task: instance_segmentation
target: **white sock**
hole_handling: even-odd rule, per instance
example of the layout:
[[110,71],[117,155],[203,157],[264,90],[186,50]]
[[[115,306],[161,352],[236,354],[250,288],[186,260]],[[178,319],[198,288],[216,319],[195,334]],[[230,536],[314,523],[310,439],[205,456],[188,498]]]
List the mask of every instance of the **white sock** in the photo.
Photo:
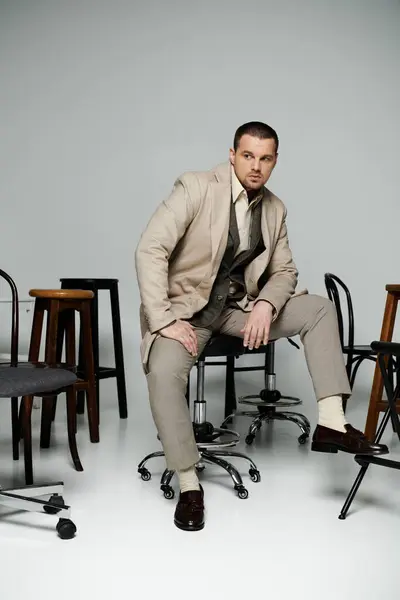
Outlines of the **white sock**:
[[180,490],[181,492],[185,492],[195,490],[200,490],[200,486],[195,467],[193,466],[188,469],[182,470],[177,472],[178,478],[179,478]]
[[341,395],[337,395],[324,398],[318,401],[319,416],[318,423],[319,425],[342,432],[346,432],[345,426],[347,423],[343,410],[343,401]]

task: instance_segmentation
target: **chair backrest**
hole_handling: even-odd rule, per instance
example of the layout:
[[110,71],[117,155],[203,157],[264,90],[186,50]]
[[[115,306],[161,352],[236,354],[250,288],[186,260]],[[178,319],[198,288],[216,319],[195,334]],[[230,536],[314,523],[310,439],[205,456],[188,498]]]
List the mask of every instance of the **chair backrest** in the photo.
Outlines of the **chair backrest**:
[[[342,349],[346,346],[350,348],[354,348],[354,314],[352,301],[350,292],[348,288],[340,278],[331,273],[325,273],[324,277],[325,281],[325,285],[329,299],[334,303],[336,310],[339,329],[340,338]],[[348,327],[347,332],[347,339],[345,336],[344,322],[341,299],[341,295],[338,287],[339,285],[346,298]]]
[[17,288],[14,281],[7,273],[0,269],[0,277],[7,282],[11,290],[12,313],[11,334],[11,362],[12,366],[17,366],[18,362],[18,351],[19,329],[19,312],[18,293]]

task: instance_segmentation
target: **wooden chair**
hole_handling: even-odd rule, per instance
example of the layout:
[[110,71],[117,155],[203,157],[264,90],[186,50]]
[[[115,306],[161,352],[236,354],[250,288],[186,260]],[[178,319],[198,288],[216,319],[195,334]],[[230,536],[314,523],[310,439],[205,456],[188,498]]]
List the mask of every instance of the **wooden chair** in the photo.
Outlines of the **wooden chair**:
[[[346,369],[351,389],[353,389],[357,373],[363,361],[368,360],[376,362],[377,354],[370,344],[362,345],[355,345],[354,341],[355,333],[354,314],[352,298],[349,289],[341,279],[332,273],[325,273],[324,277],[326,290],[329,298],[333,303],[336,309],[340,339],[343,354],[346,356]],[[341,298],[344,294],[346,301],[346,310],[343,309]],[[345,411],[347,401],[343,401],[343,406]],[[347,325],[346,329],[344,315],[346,315]]]
[[[29,351],[29,360],[34,362],[39,360],[44,315],[47,311],[47,325],[45,345],[45,363],[50,366],[61,364],[63,346],[65,337],[65,354],[66,364],[69,369],[77,370],[75,328],[75,313],[80,314],[83,349],[83,374],[78,373],[79,378],[74,385],[74,393],[81,391],[86,393],[89,428],[91,442],[99,442],[99,424],[96,394],[96,387],[91,330],[90,302],[94,295],[92,291],[78,290],[46,290],[32,289],[29,293],[35,300],[31,339]],[[50,444],[51,423],[54,418],[56,402],[56,397],[48,396],[43,403],[42,410],[41,439],[40,444],[42,448],[48,448]],[[76,401],[75,403],[75,424],[76,422]]]

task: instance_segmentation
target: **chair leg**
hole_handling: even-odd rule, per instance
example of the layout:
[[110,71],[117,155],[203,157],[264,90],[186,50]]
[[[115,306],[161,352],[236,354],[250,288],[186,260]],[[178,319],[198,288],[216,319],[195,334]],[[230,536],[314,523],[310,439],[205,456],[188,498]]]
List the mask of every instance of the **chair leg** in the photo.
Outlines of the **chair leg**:
[[42,398],[41,424],[40,437],[40,448],[50,448],[51,429],[53,417],[54,411],[55,413],[56,396],[46,396]]
[[187,381],[186,391],[185,395],[187,403],[188,409],[190,406],[190,373],[189,373]]
[[115,364],[117,371],[117,386],[119,410],[120,418],[127,418],[128,414],[127,407],[127,399],[125,374],[121,326],[118,288],[117,283],[116,282],[110,291],[110,295],[112,316],[113,338],[114,342]]
[[11,405],[12,427],[12,442],[13,456],[13,460],[19,460],[19,444],[21,437],[21,429],[19,416],[18,397],[12,397],[11,400]]
[[[370,465],[371,464],[364,464],[360,469],[358,474],[350,491],[346,499],[338,518],[341,520],[345,519],[353,501],[361,484]],[[389,407],[385,413],[377,433],[375,437],[375,443],[379,443],[382,436],[385,430],[391,415],[391,411]]]
[[70,451],[74,466],[77,471],[83,471],[83,467],[80,460],[77,447],[76,438],[76,391],[74,385],[68,387],[66,391],[67,405],[67,415],[68,437]]
[[90,309],[88,303],[84,303],[81,310],[81,326],[83,330],[84,342],[85,379],[88,383],[86,392],[90,439],[93,444],[99,442],[99,425],[97,405],[96,394],[96,383],[94,370],[93,349],[91,341],[91,332]]
[[92,288],[93,293],[94,291],[94,296],[90,304],[90,311],[92,339],[93,353],[94,368],[96,383],[96,396],[97,408],[99,419],[100,417],[100,409],[99,386],[99,381],[98,377],[99,369],[99,320],[98,297],[98,291]]
[[228,356],[226,362],[226,373],[225,396],[225,403],[224,418],[226,419],[230,415],[236,410],[237,406],[235,387],[235,356]]
[[[64,340],[65,333],[69,311],[63,311],[59,313],[58,320],[57,338],[56,349],[56,360],[57,364],[62,362],[62,356]],[[56,395],[53,400],[53,407],[51,416],[51,420],[54,421],[56,415],[57,401],[58,399]]]
[[32,450],[31,418],[33,403],[33,396],[24,396],[21,401],[22,406],[23,424],[24,452],[25,480],[27,485],[33,485],[33,473]]
[[32,325],[30,342],[29,349],[28,360],[34,362],[39,360],[40,349],[42,334],[44,316],[45,308],[44,309],[45,304],[42,299],[36,299],[35,302],[34,312]]
[[[83,341],[83,332],[82,327],[80,327],[79,336],[78,365],[78,375],[82,375],[84,371],[83,356],[84,356]],[[85,391],[81,390],[77,390],[77,414],[84,414],[85,398]]]

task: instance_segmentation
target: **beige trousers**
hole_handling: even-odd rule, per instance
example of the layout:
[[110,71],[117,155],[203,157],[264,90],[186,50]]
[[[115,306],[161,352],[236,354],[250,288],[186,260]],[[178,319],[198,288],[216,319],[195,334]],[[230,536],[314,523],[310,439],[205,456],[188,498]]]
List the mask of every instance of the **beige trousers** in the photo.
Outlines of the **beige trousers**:
[[[187,351],[181,343],[167,338],[159,337],[154,342],[149,355],[149,368],[146,376],[152,413],[166,457],[167,467],[172,470],[180,470],[188,468],[198,462],[199,455],[194,438],[191,419],[185,395],[188,375],[196,360]],[[303,295],[289,300],[276,321],[271,325],[270,339],[274,340],[299,335],[304,347],[307,364],[317,400],[333,395],[349,396],[351,392],[345,368],[339,337],[336,313],[332,303],[326,298],[314,295]],[[241,331],[249,314],[237,309],[226,309],[212,328],[196,328],[199,354],[213,333],[217,332],[242,337]]]

